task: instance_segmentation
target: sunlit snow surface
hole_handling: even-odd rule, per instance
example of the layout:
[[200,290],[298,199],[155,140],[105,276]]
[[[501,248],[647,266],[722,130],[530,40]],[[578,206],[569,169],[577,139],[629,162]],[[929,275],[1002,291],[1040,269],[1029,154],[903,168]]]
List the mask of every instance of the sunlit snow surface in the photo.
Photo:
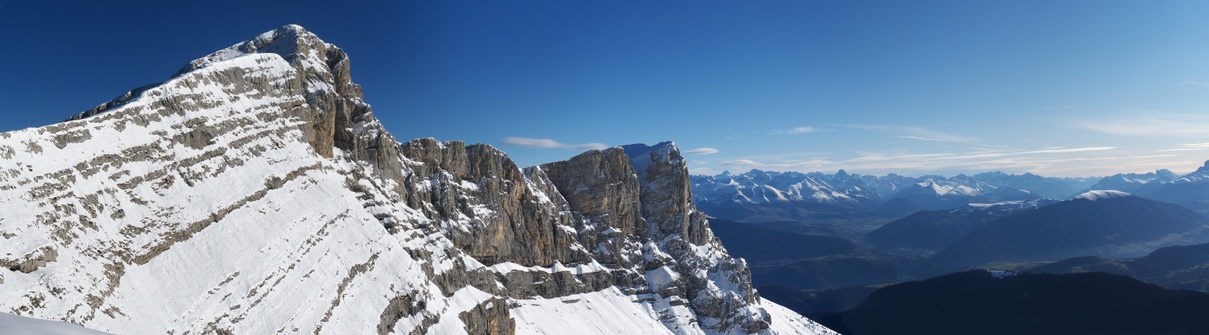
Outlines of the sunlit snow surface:
[[1114,190],[1093,190],[1081,194],[1073,198],[1076,199],[1080,199],[1092,201],[1107,199],[1111,199],[1125,197],[1132,195],[1130,193]]
[[9,335],[107,335],[108,333],[101,332],[66,323],[19,316],[11,314],[0,312],[0,334]]
[[[627,296],[613,288],[601,291],[549,299],[535,299],[515,300],[513,314],[517,319],[516,334],[707,334],[699,328],[662,325],[658,320],[675,318],[675,314],[659,312],[655,307],[669,307],[642,301],[657,301],[653,296]],[[771,316],[779,334],[838,334],[818,324],[803,318],[793,311],[765,300],[761,305]],[[688,313],[682,305],[677,310],[682,313]]]

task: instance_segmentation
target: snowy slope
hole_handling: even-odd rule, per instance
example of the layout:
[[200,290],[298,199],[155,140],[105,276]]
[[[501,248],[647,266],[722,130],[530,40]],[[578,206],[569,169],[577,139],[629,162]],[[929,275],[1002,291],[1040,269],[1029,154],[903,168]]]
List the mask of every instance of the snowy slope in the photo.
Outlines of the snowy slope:
[[66,323],[19,316],[7,313],[0,312],[0,334],[11,335],[103,335],[107,333],[97,331]]
[[[427,140],[399,143],[378,123],[349,76],[348,59],[341,50],[293,24],[193,61],[169,80],[137,90],[61,124],[0,134],[0,266],[0,311],[75,324],[119,334],[280,333],[506,333],[537,334],[574,328],[585,333],[766,334],[827,334],[831,331],[760,298],[751,287],[746,264],[727,255],[689,199],[687,170],[673,143],[595,151],[559,164],[520,170],[505,154],[489,146]],[[575,189],[610,188],[612,193],[576,194]],[[613,179],[592,181],[609,167]],[[0,320],[2,327],[25,323]]]

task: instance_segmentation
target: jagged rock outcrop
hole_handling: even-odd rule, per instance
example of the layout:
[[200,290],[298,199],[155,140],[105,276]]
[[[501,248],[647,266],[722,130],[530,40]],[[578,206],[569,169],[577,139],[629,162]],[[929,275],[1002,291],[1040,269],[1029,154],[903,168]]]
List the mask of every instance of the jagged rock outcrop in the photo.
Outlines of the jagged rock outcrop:
[[610,266],[631,267],[642,259],[642,244],[638,242],[650,238],[649,225],[642,215],[639,181],[623,150],[618,147],[604,150],[592,150],[576,156],[566,161],[545,164],[535,170],[544,172],[568,206],[588,221],[579,231],[582,245],[592,249],[598,261]]
[[414,201],[410,204],[435,222],[439,222],[456,246],[484,264],[492,264],[508,261],[527,266],[551,266],[558,262],[570,264],[589,261],[590,257],[585,250],[571,248],[576,236],[573,224],[577,222],[576,217],[553,202],[502,151],[487,145],[479,144],[467,146],[457,141],[442,143],[432,139],[417,139],[404,144],[401,151],[413,173],[405,181],[405,196]]
[[642,182],[643,215],[656,227],[655,239],[666,239],[673,236],[695,245],[703,245],[713,240],[706,223],[706,216],[695,208],[691,199],[690,182],[686,165],[677,148],[670,141],[651,147],[640,144],[628,145],[624,147],[627,155],[629,155],[638,177]]
[[381,334],[496,334],[556,332],[569,324],[584,324],[601,333],[826,333],[830,331],[760,298],[752,288],[746,263],[728,256],[690,200],[687,170],[674,144],[638,145],[587,152],[570,160],[522,169],[493,146],[420,139],[401,144],[376,121],[358,86],[351,81],[347,54],[292,24],[191,62],[167,81],[135,90],[61,124],[0,134],[0,266],[0,310],[120,333],[346,333],[373,330]]

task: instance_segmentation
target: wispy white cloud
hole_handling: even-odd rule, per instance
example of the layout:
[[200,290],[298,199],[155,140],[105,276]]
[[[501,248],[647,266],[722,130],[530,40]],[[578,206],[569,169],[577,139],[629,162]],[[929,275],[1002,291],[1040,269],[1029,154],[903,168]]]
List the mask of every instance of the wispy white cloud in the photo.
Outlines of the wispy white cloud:
[[899,138],[927,141],[939,142],[962,143],[975,144],[981,142],[978,138],[944,133],[917,126],[883,125],[845,125],[844,127],[879,133]]
[[1188,85],[1199,86],[1204,88],[1209,89],[1209,83],[1202,82],[1188,81],[1187,81],[1179,83],[1182,85]]
[[1167,161],[1177,157],[1173,155],[1160,155],[1140,156],[1121,151],[1118,147],[1104,146],[1058,147],[1010,150],[1002,149],[980,149],[969,152],[919,153],[879,153],[873,152],[857,153],[857,157],[836,161],[829,158],[793,159],[783,159],[773,156],[753,159],[743,158],[725,161],[720,164],[735,170],[757,169],[780,171],[832,171],[843,169],[851,172],[881,174],[893,172],[905,174],[956,173],[974,173],[995,170],[1018,173],[1029,172],[1052,176],[1087,176],[1106,175],[1115,173],[1145,171],[1153,165],[1152,161]]
[[766,166],[766,164],[752,160],[748,159],[738,159],[734,160],[729,160],[721,162],[722,165],[736,165],[757,166]]
[[824,159],[815,159],[799,160],[781,161],[774,163],[769,163],[757,161],[749,159],[736,159],[721,162],[721,165],[743,169],[754,169],[785,171],[816,171],[820,169],[835,165],[835,162]]
[[604,149],[610,146],[600,143],[570,144],[563,143],[550,139],[531,138],[519,137],[505,137],[502,142],[504,145],[512,145],[532,148],[549,149],[568,149],[581,150]]
[[896,137],[906,139],[920,140],[924,141],[947,142],[967,142],[960,140],[955,140],[950,138],[938,137],[931,137],[911,135],[904,135],[900,136],[894,136]]
[[1076,106],[1070,105],[1065,105],[1061,106],[1058,106],[1042,108],[1041,110],[1044,111],[1050,111],[1057,110],[1074,108]]
[[811,133],[815,132],[822,131],[822,129],[811,126],[801,126],[788,129],[780,129],[767,133],[770,135],[791,135]]
[[1015,152],[1010,154],[1034,154],[1057,153],[1074,153],[1079,152],[1100,151],[1116,149],[1118,147],[1083,147],[1079,148],[1051,148],[1036,150]]
[[1158,152],[1173,152],[1196,151],[1200,151],[1209,150],[1209,143],[1193,143],[1191,144],[1184,144],[1177,147],[1173,148],[1158,150]]
[[704,155],[715,154],[721,151],[717,150],[719,149],[705,147],[703,148],[698,148],[684,151],[681,153],[688,154]]
[[937,154],[917,154],[895,155],[873,154],[868,154],[855,158],[844,161],[844,163],[861,163],[874,162],[895,161],[899,161],[915,159],[925,159],[948,158],[956,157],[956,154],[948,153],[939,153]]
[[1144,115],[1129,118],[1101,119],[1080,121],[1075,124],[1082,128],[1113,135],[1124,136],[1155,137],[1203,137],[1209,134],[1209,117],[1205,116],[1181,115]]

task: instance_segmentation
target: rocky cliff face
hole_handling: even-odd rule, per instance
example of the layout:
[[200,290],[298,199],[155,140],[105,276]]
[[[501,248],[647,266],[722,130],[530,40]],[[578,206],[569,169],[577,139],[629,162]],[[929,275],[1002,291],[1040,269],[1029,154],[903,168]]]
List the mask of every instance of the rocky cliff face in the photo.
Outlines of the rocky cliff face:
[[594,329],[602,333],[829,333],[826,329],[760,298],[751,287],[746,263],[729,257],[692,203],[685,162],[672,142],[589,151],[567,161],[520,169],[501,151],[487,145],[419,139],[400,143],[380,125],[349,75],[349,60],[345,52],[292,24],[191,62],[167,81],[135,90],[61,124],[0,134],[0,265],[0,310],[120,333],[388,333],[495,334],[558,332],[567,329]]

